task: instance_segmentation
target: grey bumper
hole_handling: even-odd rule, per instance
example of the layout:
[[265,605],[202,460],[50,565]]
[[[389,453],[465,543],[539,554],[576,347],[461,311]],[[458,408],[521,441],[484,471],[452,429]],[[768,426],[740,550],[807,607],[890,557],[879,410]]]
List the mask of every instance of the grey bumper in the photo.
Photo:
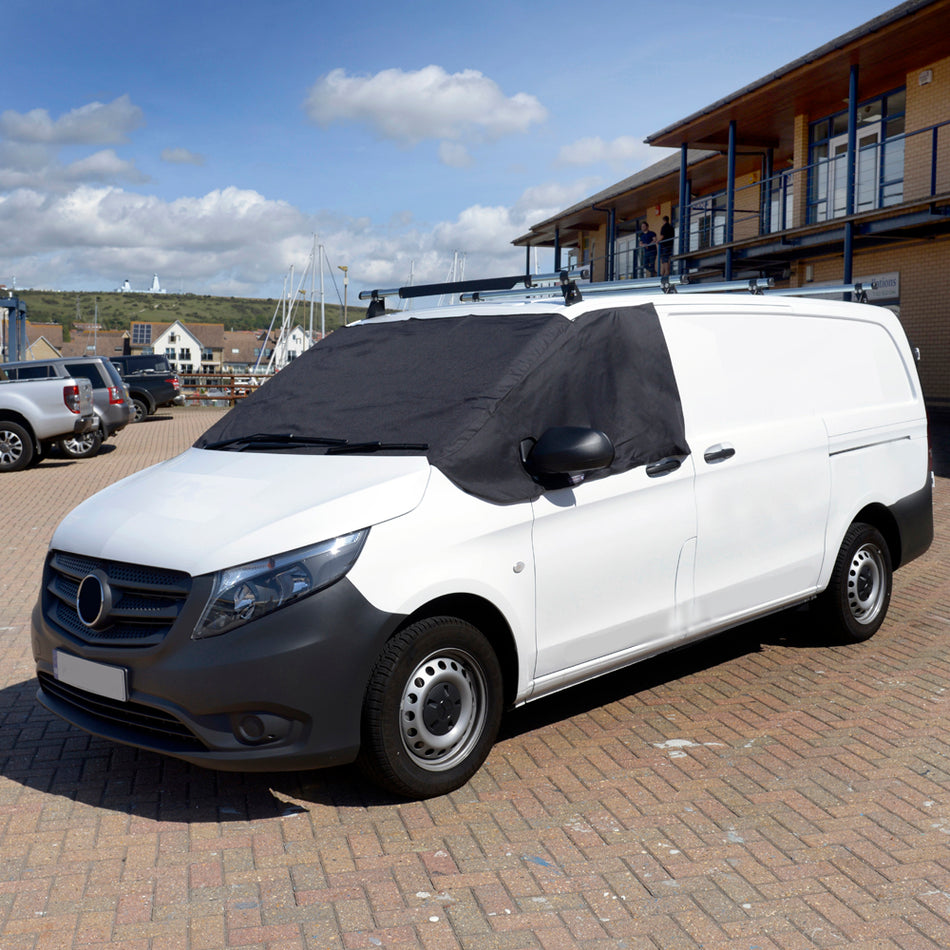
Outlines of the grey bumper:
[[[191,631],[204,606],[210,584],[199,578],[181,615],[163,642],[145,649],[118,649],[81,642],[46,620],[42,596],[33,613],[32,642],[40,686],[36,697],[46,708],[89,733],[215,769],[253,771],[312,768],[352,762],[359,750],[361,713],[365,687],[379,650],[403,618],[375,610],[346,580],[260,620],[217,637],[193,641]],[[58,649],[86,659],[126,669],[130,692],[125,702],[84,692],[57,681],[53,674],[53,651]]]

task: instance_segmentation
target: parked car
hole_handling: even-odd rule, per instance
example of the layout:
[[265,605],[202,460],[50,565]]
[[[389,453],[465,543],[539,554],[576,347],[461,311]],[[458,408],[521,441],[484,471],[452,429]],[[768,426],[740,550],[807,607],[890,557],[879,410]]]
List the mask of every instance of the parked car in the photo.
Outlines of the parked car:
[[116,368],[105,357],[82,357],[35,360],[1,364],[10,378],[21,379],[81,377],[88,379],[92,386],[97,425],[88,432],[64,436],[57,443],[62,453],[73,458],[86,458],[96,454],[104,441],[114,436],[128,424],[132,416],[132,406],[125,386]]
[[831,643],[864,641],[885,622],[894,571],[929,548],[933,524],[926,414],[914,359],[898,319],[888,309],[826,300],[699,293],[486,303],[384,316],[340,329],[296,360],[216,423],[185,454],[114,485],[75,508],[54,533],[32,626],[40,702],[87,731],[216,769],[298,769],[357,761],[371,779],[399,795],[422,797],[448,792],[470,778],[490,751],[504,710],[781,609],[813,602],[809,619]]
[[180,388],[180,379],[172,369],[164,356],[149,355],[111,356],[111,361],[119,371],[129,391],[133,410],[132,422],[138,422],[165,406],[184,404],[184,398]]
[[92,385],[83,377],[70,378],[24,380],[11,379],[0,367],[0,472],[17,471],[30,465],[57,440],[65,436],[78,437],[94,428],[97,422],[94,410]]

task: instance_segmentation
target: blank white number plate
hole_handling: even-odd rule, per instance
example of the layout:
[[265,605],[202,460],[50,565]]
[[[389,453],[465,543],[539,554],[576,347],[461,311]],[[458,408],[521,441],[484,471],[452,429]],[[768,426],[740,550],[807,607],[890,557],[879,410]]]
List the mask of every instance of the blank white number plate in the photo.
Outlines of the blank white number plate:
[[123,702],[128,700],[128,672],[125,668],[93,662],[55,649],[53,655],[54,676],[58,681],[95,694]]

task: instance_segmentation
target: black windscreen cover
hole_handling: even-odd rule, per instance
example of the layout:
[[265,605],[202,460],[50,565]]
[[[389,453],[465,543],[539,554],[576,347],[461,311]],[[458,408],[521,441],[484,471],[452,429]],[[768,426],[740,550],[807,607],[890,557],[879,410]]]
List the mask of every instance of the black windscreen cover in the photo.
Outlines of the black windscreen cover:
[[[624,471],[670,455],[688,455],[680,399],[667,347],[652,304],[587,312],[573,321],[561,314],[481,315],[361,323],[338,330],[294,361],[210,428],[194,445],[200,448],[218,441],[264,433],[345,439],[351,442],[427,443],[427,460],[466,492],[493,502],[508,503],[538,498],[543,489],[521,466],[520,444],[554,426],[584,426],[603,430],[615,444],[616,456],[610,469],[595,476]],[[295,450],[323,452],[322,448]]]

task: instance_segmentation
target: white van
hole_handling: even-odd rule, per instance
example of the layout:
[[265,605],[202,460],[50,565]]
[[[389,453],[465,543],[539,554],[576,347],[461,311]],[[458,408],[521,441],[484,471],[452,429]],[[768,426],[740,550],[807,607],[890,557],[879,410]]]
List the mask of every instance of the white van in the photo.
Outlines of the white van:
[[214,768],[238,770],[298,769],[358,761],[372,779],[400,795],[426,797],[458,788],[477,770],[492,746],[503,710],[780,609],[811,601],[830,642],[863,640],[879,629],[888,608],[893,571],[927,550],[933,533],[927,422],[913,356],[897,319],[887,310],[860,304],[736,294],[617,294],[578,301],[491,302],[381,316],[338,330],[238,405],[182,455],[119,482],[74,509],[52,539],[32,629],[40,702],[88,732]]

